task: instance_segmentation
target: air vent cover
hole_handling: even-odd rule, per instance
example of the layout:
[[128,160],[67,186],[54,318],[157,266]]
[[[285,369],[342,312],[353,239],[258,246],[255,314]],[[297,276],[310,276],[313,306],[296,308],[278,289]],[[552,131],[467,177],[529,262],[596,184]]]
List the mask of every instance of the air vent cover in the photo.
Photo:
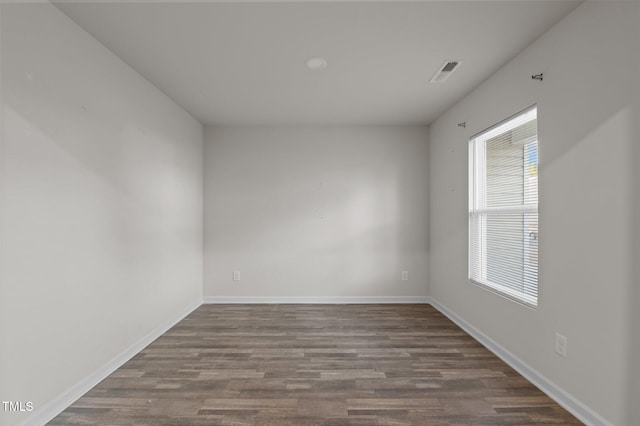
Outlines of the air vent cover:
[[431,83],[439,83],[443,82],[458,68],[462,61],[456,60],[449,60],[444,63],[430,80]]

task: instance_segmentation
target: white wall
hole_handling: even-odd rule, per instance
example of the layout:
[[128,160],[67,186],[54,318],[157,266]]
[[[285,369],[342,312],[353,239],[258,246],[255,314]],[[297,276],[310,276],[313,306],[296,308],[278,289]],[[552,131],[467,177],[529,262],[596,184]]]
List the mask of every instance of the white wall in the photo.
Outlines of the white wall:
[[[640,21],[636,2],[586,2],[436,121],[431,127],[430,166],[430,293],[432,297],[608,421],[618,425],[635,425],[638,417],[631,417],[632,399],[639,394],[626,395],[630,387],[628,377],[638,372],[637,361],[628,360],[630,335],[639,336],[631,327],[631,307],[637,312],[637,301],[629,303],[633,286],[638,282],[632,273],[639,256],[631,228],[638,225],[631,204],[638,185],[637,162],[633,164],[632,149],[638,142],[638,94]],[[537,311],[527,308],[470,284],[467,279],[467,152],[469,136],[534,103],[538,104],[540,155],[540,297]],[[554,334],[557,330],[568,337],[568,357],[564,359],[554,353]],[[544,82],[531,81],[530,76],[544,71]],[[467,128],[456,127],[462,120],[467,122]]]
[[[156,328],[186,312],[201,302],[202,238],[202,126],[51,5],[2,5],[2,105],[1,204],[0,399],[4,401],[32,401],[36,410],[32,416]],[[13,424],[25,418],[25,414],[12,415],[0,411],[0,423]]]
[[[425,127],[212,127],[205,131],[205,236],[204,291],[206,301],[245,297],[278,299],[289,298],[361,298],[424,297],[427,292],[427,165],[428,131]],[[241,270],[241,282],[232,281],[232,270]],[[409,281],[400,281],[400,270],[409,270]]]
[[[634,256],[633,260],[635,268],[633,272],[634,281],[631,285],[631,291],[627,301],[629,318],[628,338],[632,347],[628,354],[627,364],[628,374],[627,373],[628,383],[626,393],[626,409],[628,421],[640,419],[640,407],[638,396],[640,392],[640,348],[640,287],[639,283],[640,271],[640,155],[640,117],[640,84],[637,80],[630,89],[635,88],[635,116],[634,120],[635,128],[632,132],[635,136],[635,157],[629,157],[633,163],[632,168],[634,172],[635,203],[632,216],[634,218],[635,242],[632,253]],[[640,71],[640,54],[635,54],[636,69]],[[636,14],[638,22],[640,22],[640,3],[637,3]]]

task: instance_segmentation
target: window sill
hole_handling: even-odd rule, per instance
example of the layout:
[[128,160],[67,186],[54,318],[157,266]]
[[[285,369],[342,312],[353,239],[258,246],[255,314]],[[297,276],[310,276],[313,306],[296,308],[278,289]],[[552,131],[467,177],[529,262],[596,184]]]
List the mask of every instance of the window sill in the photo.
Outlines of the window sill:
[[503,297],[509,300],[535,310],[537,309],[537,298],[532,297],[512,290],[502,286],[488,282],[483,282],[475,280],[470,278],[469,282],[488,291]]

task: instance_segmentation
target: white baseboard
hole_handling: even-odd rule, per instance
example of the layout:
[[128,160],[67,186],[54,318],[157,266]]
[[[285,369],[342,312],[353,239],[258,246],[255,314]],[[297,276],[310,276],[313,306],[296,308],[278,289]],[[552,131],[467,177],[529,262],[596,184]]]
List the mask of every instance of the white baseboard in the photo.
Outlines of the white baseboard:
[[383,296],[361,297],[264,297],[248,297],[204,296],[204,304],[406,304],[426,304],[430,301],[427,296]]
[[51,401],[36,409],[20,424],[24,426],[35,426],[44,425],[68,407],[79,398],[120,367],[147,346],[196,309],[202,304],[199,302],[192,304],[172,319],[163,323],[112,359],[103,366]]
[[443,305],[429,296],[429,303],[439,311],[510,366],[564,408],[585,424],[591,426],[612,426],[612,424],[597,413],[576,399],[571,395],[559,387],[537,371],[529,366],[503,347]]
[[[430,304],[478,341],[542,391],[587,425],[594,426],[612,426],[612,424],[522,361],[514,355],[433,298],[425,296],[410,296],[394,297],[387,297],[204,297],[204,303],[211,304],[375,304],[410,303]],[[162,324],[108,362],[102,367],[53,400],[33,412],[22,424],[26,426],[44,425],[92,388],[197,308],[201,303],[194,303],[175,318]]]

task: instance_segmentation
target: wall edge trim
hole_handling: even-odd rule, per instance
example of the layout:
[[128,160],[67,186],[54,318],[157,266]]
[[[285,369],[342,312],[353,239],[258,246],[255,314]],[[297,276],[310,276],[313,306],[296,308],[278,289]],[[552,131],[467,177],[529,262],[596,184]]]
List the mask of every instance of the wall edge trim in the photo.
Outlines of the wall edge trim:
[[513,354],[476,328],[445,306],[432,297],[428,297],[430,304],[475,339],[515,370],[535,386],[585,424],[591,426],[614,426],[608,421],[597,413],[592,409],[581,402],[540,373],[525,363]]
[[23,426],[40,425],[44,425],[71,405],[78,399],[112,373],[136,355],[163,334],[182,320],[200,306],[202,305],[201,301],[197,301],[181,311],[173,318],[164,322],[124,350],[108,361],[101,367],[62,393],[52,400],[37,408],[25,419],[19,424]]
[[217,296],[216,296],[205,296],[203,304],[401,304],[405,303],[428,304],[429,300],[427,296],[381,296],[359,297],[339,296],[341,297],[256,297]]
[[20,424],[25,425],[38,425],[47,423],[101,381],[120,367],[147,346],[203,304],[278,304],[293,303],[306,304],[323,303],[327,304],[410,303],[430,304],[457,325],[551,398],[587,425],[598,426],[613,426],[608,421],[531,367],[435,299],[427,296],[381,297],[225,297],[205,296],[203,302],[193,303],[174,318],[160,325],[109,361],[103,366],[34,412]]

